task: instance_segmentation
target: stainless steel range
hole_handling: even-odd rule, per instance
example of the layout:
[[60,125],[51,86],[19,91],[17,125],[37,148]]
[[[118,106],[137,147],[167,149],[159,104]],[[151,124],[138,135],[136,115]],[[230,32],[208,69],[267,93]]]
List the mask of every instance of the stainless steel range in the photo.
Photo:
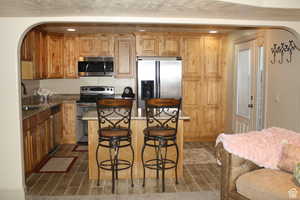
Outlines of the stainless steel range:
[[87,143],[88,139],[88,130],[87,121],[82,120],[83,115],[87,112],[92,110],[96,110],[96,100],[100,98],[114,98],[115,96],[115,88],[111,86],[81,86],[80,89],[80,98],[77,102],[77,132],[76,134],[78,143]]

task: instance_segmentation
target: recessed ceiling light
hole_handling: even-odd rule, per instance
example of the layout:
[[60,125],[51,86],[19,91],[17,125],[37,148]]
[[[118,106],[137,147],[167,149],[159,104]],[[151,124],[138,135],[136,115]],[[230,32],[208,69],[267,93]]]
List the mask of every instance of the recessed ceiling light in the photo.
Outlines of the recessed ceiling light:
[[208,32],[213,34],[214,33],[218,33],[218,31],[216,30],[211,30]]
[[72,32],[76,31],[76,29],[72,28],[67,28],[67,31]]

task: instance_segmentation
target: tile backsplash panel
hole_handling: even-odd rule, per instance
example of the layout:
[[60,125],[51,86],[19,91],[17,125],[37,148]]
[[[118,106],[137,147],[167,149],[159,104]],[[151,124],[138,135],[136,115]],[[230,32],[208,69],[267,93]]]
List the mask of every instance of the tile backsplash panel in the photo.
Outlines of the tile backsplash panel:
[[40,83],[40,87],[48,89],[58,94],[79,94],[80,92],[80,86],[114,86],[117,94],[121,94],[123,91],[124,87],[128,86],[132,87],[135,92],[135,79],[116,79],[112,77],[82,77],[78,79],[53,79],[41,80]]
[[40,86],[40,81],[38,80],[22,80],[22,81],[24,84],[26,88],[27,94],[28,95],[24,95],[23,92],[23,87],[21,87],[21,91],[22,97],[32,96],[33,95],[35,90],[37,90]]

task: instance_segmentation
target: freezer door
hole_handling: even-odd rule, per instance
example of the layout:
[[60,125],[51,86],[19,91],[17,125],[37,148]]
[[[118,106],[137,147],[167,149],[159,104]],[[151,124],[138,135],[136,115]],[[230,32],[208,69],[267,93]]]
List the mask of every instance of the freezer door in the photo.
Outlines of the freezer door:
[[[142,101],[142,85],[147,86],[151,85],[149,84],[153,85],[154,93],[153,91],[154,97],[156,97],[157,83],[156,78],[157,80],[156,73],[156,61],[154,60],[138,60],[137,66],[138,80],[138,106],[140,107],[144,107],[144,101]],[[143,82],[144,84],[141,83]],[[146,89],[148,88],[143,88]]]
[[160,98],[181,98],[181,88],[182,70],[182,66],[181,61],[160,61],[159,68],[160,69],[159,82],[158,84],[160,89]]

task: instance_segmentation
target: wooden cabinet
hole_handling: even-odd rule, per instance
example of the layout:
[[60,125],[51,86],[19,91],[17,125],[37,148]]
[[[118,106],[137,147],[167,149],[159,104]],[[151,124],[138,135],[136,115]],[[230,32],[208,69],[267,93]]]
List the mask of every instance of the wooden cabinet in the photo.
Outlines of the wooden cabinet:
[[37,168],[42,161],[47,158],[47,155],[53,150],[54,146],[54,134],[51,121],[52,118],[50,108],[37,114],[27,119],[23,120],[23,132],[24,150],[25,172],[27,178],[30,173],[32,173],[36,167]]
[[180,49],[181,37],[179,36],[177,36],[173,33],[169,33],[171,34],[161,36],[159,42],[159,56],[180,56],[181,54]]
[[64,73],[63,66],[64,55],[63,54],[63,35],[53,34],[48,34],[46,38],[47,38],[47,78],[63,78]]
[[132,78],[134,77],[135,65],[135,39],[133,35],[120,35],[115,37],[115,59],[114,63],[115,71],[115,77],[118,78]]
[[78,69],[77,65],[78,59],[78,43],[77,36],[65,36],[64,39],[64,66],[63,64],[64,70],[64,78],[78,78]]
[[24,38],[24,39],[21,46],[21,60],[24,61],[32,61],[33,57],[34,41],[35,34],[34,31],[29,31]]
[[64,103],[62,107],[63,126],[62,131],[62,140],[61,142],[65,144],[75,144],[76,142],[76,104],[74,103]]
[[44,56],[44,50],[42,32],[38,30],[31,30],[26,36],[22,44],[21,49],[21,65],[22,79],[32,80],[45,78],[44,73],[45,69]]
[[88,56],[113,56],[114,54],[113,47],[114,49],[113,40],[113,36],[110,34],[94,34],[92,35],[80,35],[79,38],[79,56],[83,57]]
[[225,69],[224,71],[225,66],[222,60],[222,55],[224,55],[223,40],[221,36],[213,36],[201,35],[197,36],[193,35],[194,36],[187,36],[183,37],[183,46],[182,50],[183,60],[183,109],[185,113],[191,117],[191,120],[184,122],[185,141],[210,141],[215,140],[219,133],[223,132],[224,126],[224,97]]
[[136,52],[137,56],[158,56],[159,54],[159,38],[156,34],[144,33],[146,34],[140,33],[136,33]]

